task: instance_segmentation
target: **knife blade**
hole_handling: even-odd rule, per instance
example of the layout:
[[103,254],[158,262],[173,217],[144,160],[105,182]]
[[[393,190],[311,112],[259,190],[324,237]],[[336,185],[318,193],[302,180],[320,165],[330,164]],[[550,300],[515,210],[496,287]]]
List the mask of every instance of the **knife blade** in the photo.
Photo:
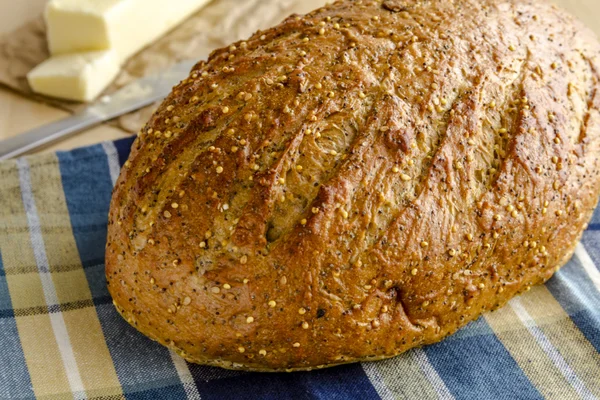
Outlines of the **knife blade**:
[[174,86],[187,77],[196,62],[191,60],[186,60],[175,65],[169,69],[156,74],[141,78],[128,84],[109,96],[103,98],[77,114],[51,123],[7,139],[0,142],[0,161],[13,158],[40,147],[49,144],[67,136],[114,118],[136,110],[165,98],[171,91]]

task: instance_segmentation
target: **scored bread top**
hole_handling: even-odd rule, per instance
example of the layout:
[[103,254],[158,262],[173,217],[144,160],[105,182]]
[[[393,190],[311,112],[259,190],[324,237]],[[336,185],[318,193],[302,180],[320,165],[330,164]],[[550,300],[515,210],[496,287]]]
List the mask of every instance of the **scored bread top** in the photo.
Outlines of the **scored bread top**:
[[413,347],[438,341],[485,312],[501,306],[513,296],[547,280],[570,257],[596,203],[600,189],[599,46],[593,34],[567,14],[543,1],[491,0],[405,0],[353,1],[345,0],[302,16],[292,16],[281,24],[214,53],[175,88],[140,133],[118,181],[111,206],[106,261],[107,280],[117,308],[133,326],[194,362],[254,370],[297,370],[393,356]]

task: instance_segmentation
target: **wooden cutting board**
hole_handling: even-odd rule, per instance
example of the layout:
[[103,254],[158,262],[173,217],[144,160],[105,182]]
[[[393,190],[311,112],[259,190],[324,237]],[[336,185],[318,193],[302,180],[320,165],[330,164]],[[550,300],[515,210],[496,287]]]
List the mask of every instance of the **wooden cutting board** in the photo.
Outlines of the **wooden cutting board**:
[[[67,116],[66,112],[35,102],[8,90],[0,88],[0,140],[44,124]],[[41,13],[46,0],[0,0],[0,34],[9,32],[28,20],[35,17]],[[125,137],[124,133],[118,129],[103,125],[72,137],[42,151],[66,150],[103,141]],[[577,16],[600,35],[600,24],[597,20],[600,16],[600,0],[554,0],[555,3],[565,8]]]

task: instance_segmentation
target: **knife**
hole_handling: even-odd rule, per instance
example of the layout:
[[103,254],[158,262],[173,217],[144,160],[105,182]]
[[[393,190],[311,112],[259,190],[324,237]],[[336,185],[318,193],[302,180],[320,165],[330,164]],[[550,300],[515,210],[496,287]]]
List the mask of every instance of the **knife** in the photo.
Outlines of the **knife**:
[[141,78],[123,87],[113,94],[106,96],[77,114],[40,127],[0,142],[0,161],[10,159],[90,127],[141,108],[163,99],[169,94],[174,86],[187,77],[196,62],[187,60],[177,64],[171,68],[160,73]]

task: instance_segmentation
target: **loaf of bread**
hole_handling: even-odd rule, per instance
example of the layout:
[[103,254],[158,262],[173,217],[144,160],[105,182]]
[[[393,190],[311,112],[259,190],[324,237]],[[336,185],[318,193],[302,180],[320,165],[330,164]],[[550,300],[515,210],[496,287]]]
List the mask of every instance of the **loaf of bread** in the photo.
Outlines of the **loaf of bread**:
[[307,370],[345,363],[386,358],[442,339],[487,311],[501,307],[514,296],[544,282],[570,258],[596,204],[600,189],[600,46],[592,33],[564,12],[540,0],[341,0],[304,16],[292,16],[278,26],[213,53],[207,62],[198,63],[188,78],[179,84],[141,131],[116,186],[111,206],[105,270],[115,305],[126,320],[144,334],[174,350],[190,362],[257,371]]

